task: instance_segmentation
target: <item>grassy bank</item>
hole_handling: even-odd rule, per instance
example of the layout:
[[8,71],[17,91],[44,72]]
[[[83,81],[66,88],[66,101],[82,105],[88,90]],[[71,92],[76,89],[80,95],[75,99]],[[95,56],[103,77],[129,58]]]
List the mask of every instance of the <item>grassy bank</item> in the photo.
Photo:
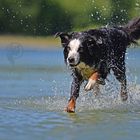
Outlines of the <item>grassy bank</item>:
[[[60,39],[58,38],[53,37],[55,36],[47,37],[40,37],[24,36],[18,36],[6,35],[2,35],[4,36],[0,36],[0,47],[4,45],[8,45],[13,43],[20,44],[24,46],[31,47],[39,47],[43,48],[52,47],[59,47],[61,46]],[[140,44],[140,40],[139,39],[138,44]]]
[[24,36],[19,36],[5,35],[1,35],[0,38],[0,45],[1,43],[0,47],[2,44],[6,45],[10,45],[8,44],[15,43],[20,44],[25,46],[40,47],[53,47],[60,46],[60,42],[59,38],[56,38],[52,36],[53,37],[40,37]]

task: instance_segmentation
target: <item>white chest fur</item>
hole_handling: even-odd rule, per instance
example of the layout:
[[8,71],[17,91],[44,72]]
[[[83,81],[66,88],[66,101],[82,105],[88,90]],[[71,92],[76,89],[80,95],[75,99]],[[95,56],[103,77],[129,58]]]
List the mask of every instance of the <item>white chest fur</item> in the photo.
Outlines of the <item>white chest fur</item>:
[[80,64],[76,66],[76,67],[81,74],[85,80],[88,80],[92,74],[96,72],[96,69],[92,67],[90,67],[90,66],[85,64],[84,62],[80,62]]

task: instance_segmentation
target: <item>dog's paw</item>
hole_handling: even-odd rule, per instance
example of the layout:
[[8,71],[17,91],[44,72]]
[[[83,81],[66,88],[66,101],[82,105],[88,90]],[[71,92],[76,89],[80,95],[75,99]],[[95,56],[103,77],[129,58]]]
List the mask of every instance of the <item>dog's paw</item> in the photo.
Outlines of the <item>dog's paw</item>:
[[73,98],[69,101],[68,106],[63,110],[69,113],[74,113],[75,111],[76,102],[75,99],[74,100]]
[[121,97],[122,101],[126,101],[128,98],[128,94],[126,92],[122,92],[121,95]]
[[88,91],[92,89],[93,89],[93,88],[95,85],[96,81],[91,79],[89,79],[89,80],[84,89],[86,90],[84,91]]

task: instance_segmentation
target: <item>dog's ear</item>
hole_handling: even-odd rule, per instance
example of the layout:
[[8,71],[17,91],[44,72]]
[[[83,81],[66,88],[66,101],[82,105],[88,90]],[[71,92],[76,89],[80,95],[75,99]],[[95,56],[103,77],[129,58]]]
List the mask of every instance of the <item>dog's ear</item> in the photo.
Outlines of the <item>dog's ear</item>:
[[57,32],[55,35],[55,37],[60,37],[61,38],[61,42],[63,46],[64,45],[68,44],[71,37],[71,34],[63,32]]

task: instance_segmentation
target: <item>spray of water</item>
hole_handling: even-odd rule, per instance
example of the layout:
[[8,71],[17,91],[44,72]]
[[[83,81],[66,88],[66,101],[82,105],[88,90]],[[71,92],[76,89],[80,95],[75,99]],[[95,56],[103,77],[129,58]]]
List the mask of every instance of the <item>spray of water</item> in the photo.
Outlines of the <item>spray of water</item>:
[[[80,95],[79,99],[78,97],[76,108],[76,112],[95,111],[99,110],[108,111],[139,111],[140,105],[140,85],[132,84],[132,83],[128,85],[128,93],[129,97],[127,101],[123,102],[119,94],[120,89],[117,87],[119,87],[118,84],[115,84],[109,81],[108,81],[105,86],[100,86],[100,92],[96,97],[93,91],[90,92],[86,94],[85,93],[83,90],[81,90]],[[62,112],[66,106],[69,98],[63,95],[64,94],[58,95],[58,90],[60,89],[55,88],[56,91],[55,92],[57,91],[57,95],[49,96],[37,97],[33,97],[21,99],[17,99],[10,101],[9,102],[10,107],[14,106],[14,108],[16,107],[21,109],[28,109],[40,111],[44,111],[48,112],[49,111],[58,112]]]

